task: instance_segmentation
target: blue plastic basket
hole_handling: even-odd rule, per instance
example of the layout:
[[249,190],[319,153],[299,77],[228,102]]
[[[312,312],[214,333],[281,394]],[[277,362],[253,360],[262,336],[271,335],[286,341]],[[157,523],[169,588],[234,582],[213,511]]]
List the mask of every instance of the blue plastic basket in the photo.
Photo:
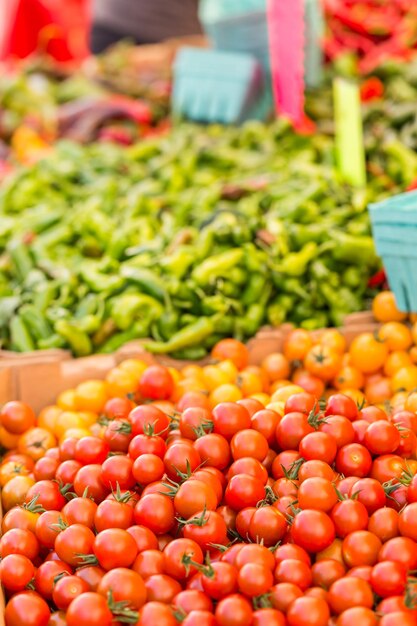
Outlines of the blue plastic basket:
[[269,105],[268,95],[264,85],[264,76],[262,68],[255,58],[247,54],[224,52],[194,48],[183,48],[176,57],[174,68],[174,83],[172,103],[174,114],[199,122],[238,124],[248,119],[264,119]]
[[417,274],[416,270],[417,260],[417,190],[398,195],[384,201],[370,205],[369,209],[376,248],[383,261],[390,287],[394,292],[399,310],[417,312]]
[[214,48],[226,51],[242,52],[254,55],[262,64],[265,68],[269,68],[269,52],[267,15],[265,10],[258,10],[225,17],[211,21],[206,21],[204,24],[205,31],[211,40]]
[[214,22],[229,17],[266,9],[266,0],[200,0],[199,9],[200,20],[201,20],[203,24]]

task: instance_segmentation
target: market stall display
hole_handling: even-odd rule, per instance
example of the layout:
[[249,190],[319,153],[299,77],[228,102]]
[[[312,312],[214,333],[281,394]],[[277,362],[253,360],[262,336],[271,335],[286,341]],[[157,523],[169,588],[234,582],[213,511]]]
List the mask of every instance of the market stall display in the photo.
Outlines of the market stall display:
[[[324,626],[416,626],[417,568],[417,313],[414,280],[414,207],[417,185],[417,36],[415,0],[323,0],[327,14],[326,67],[321,67],[321,10],[317,0],[298,2],[298,13],[284,0],[238,0],[202,3],[202,14],[215,51],[205,37],[136,48],[124,42],[75,70],[31,57],[25,65],[7,64],[0,86],[0,626]],[[278,116],[270,121],[259,106],[261,66],[225,66],[237,49],[255,54],[268,74],[272,60]],[[235,121],[252,118],[241,126],[191,124],[177,117],[179,94],[198,120],[224,122],[235,104]],[[228,80],[241,81],[241,97],[219,89],[214,58]],[[315,48],[314,61],[302,80],[305,46]],[[272,37],[269,57],[264,35],[268,17]]]
[[240,128],[179,126],[166,138],[149,140],[125,150],[109,144],[83,147],[63,142],[52,155],[6,180],[0,193],[3,309],[2,329],[3,347],[23,351],[68,346],[78,357],[96,351],[112,351],[130,339],[151,337],[150,351],[200,359],[221,336],[251,337],[264,322],[276,326],[288,320],[312,329],[342,322],[345,315],[363,308],[369,279],[378,268],[366,210],[367,202],[387,192],[384,179],[375,178],[367,190],[354,190],[339,182],[331,164],[331,143],[323,137],[300,137],[282,120],[270,127],[252,122]]
[[[353,618],[382,626],[414,623],[415,607],[413,592],[417,534],[414,529],[416,425],[416,323],[398,310],[391,292],[382,292],[372,304],[379,327],[377,333],[363,332],[347,340],[336,329],[313,333],[298,328],[287,333],[281,352],[266,352],[259,367],[248,365],[249,350],[237,340],[223,340],[212,349],[213,362],[203,367],[188,364],[182,371],[151,364],[139,357],[121,360],[115,368],[99,373],[104,379],[84,378],[73,387],[65,390],[36,416],[29,405],[10,400],[2,406],[0,438],[7,451],[0,465],[3,510],[0,573],[7,596],[5,618],[7,626],[17,626],[24,619],[27,626],[64,625],[91,626],[98,617],[103,624],[128,623],[144,626],[151,623],[220,626],[309,626],[348,625]],[[49,386],[60,384],[51,377]]]

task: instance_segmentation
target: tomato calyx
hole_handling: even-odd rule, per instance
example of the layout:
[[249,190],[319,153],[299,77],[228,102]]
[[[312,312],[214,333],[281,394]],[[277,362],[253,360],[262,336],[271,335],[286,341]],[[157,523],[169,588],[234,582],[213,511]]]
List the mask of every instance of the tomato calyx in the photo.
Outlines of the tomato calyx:
[[[157,421],[145,423],[143,427],[143,434],[149,437],[160,436],[165,433],[171,429],[175,429],[177,425],[176,424],[176,418],[172,418],[170,415],[171,419],[175,419],[167,427],[161,430],[160,429],[156,432],[157,425]],[[131,433],[126,433],[129,434]]]
[[79,559],[80,563],[79,562],[79,567],[89,565],[96,566],[100,565],[99,564],[97,557],[93,554],[88,554],[76,553],[75,556]]
[[108,426],[111,422],[112,420],[107,417],[107,416],[103,414],[104,415],[100,415],[97,421],[97,423],[101,426]]
[[130,422],[126,420],[119,420],[121,424],[117,424],[114,429],[114,433],[115,432],[119,434],[130,435],[132,432],[132,426]]
[[271,608],[274,606],[273,605],[270,598],[270,594],[266,593],[258,596],[255,596],[252,600],[253,606],[255,610],[263,609],[267,608]]
[[189,574],[191,567],[193,567],[204,576],[211,579],[215,576],[215,572],[211,564],[209,553],[206,554],[205,563],[204,565],[193,560],[189,553],[185,553],[182,558],[180,562],[184,565],[187,576]]
[[184,520],[183,518],[176,518],[180,525],[183,527],[187,525],[191,525],[201,527],[205,526],[208,522],[208,520],[206,516],[207,512],[207,510],[205,506],[204,508],[200,515],[198,515],[188,520]]
[[301,508],[297,507],[298,501],[299,500],[294,500],[289,506],[290,511],[291,509],[291,513],[287,512],[285,516],[289,525],[291,526],[295,518],[302,510]]
[[398,490],[401,486],[401,483],[397,481],[399,480],[397,478],[393,478],[388,481],[384,482],[382,485],[384,491],[387,497],[388,498],[394,501],[396,500],[390,495],[393,493]]
[[27,503],[22,503],[21,508],[32,513],[41,513],[45,512],[46,509],[39,504],[37,504],[38,498],[39,500],[40,494],[38,493],[34,495],[34,497]]
[[[195,472],[199,469],[205,464],[203,463],[196,467],[194,471],[192,470],[191,465],[188,459],[186,461],[186,470],[184,473],[175,466],[172,466],[181,482],[181,483],[184,482],[190,478],[194,472]],[[175,484],[179,484],[174,481],[169,481]],[[166,479],[169,480],[171,479]]]
[[186,619],[187,615],[187,614],[182,608],[178,607],[177,606],[173,612],[173,616],[177,621],[177,622],[181,623]]
[[65,530],[69,525],[60,515],[57,523],[51,525],[50,528],[55,530],[56,528],[57,530],[57,532]]
[[407,580],[407,585],[405,590],[404,603],[407,608],[414,611],[417,607],[417,594],[412,591],[413,585],[415,585],[417,582],[415,579],[409,578]]
[[59,486],[59,490],[61,494],[66,500],[70,500],[77,497],[76,493],[72,491],[69,490],[73,488],[73,485],[70,483],[65,483],[65,484],[60,481],[54,480],[58,485]]
[[278,498],[271,487],[267,484],[265,487],[265,498],[261,500],[256,504],[256,508],[260,508],[265,506],[269,506],[274,503],[278,500]]
[[405,466],[406,464],[406,469],[402,471],[402,472],[399,478],[397,479],[400,484],[405,486],[409,486],[410,485],[415,474],[413,474],[409,466],[406,461]]
[[304,458],[300,458],[295,461],[290,465],[288,469],[286,469],[281,463],[281,467],[283,471],[285,478],[289,479],[291,481],[298,480],[298,477],[299,471],[305,460]]
[[121,623],[130,624],[136,624],[139,618],[139,612],[131,608],[129,602],[125,601],[115,601],[111,590],[109,590],[107,594],[107,602],[109,609],[112,613],[116,620]]
[[192,428],[192,430],[198,439],[212,432],[214,428],[214,424],[212,421],[208,420],[201,423],[201,424],[197,426]]
[[307,421],[310,426],[316,430],[318,430],[321,424],[327,423],[327,419],[324,415],[317,402],[310,412],[308,416]]
[[122,492],[119,482],[117,480],[116,485],[116,489],[115,491],[112,487],[111,492],[114,500],[117,502],[125,504],[134,499],[135,495],[135,493],[127,490]]
[[63,578],[70,575],[69,572],[63,571],[62,571],[55,576],[53,580],[54,585],[55,585]]

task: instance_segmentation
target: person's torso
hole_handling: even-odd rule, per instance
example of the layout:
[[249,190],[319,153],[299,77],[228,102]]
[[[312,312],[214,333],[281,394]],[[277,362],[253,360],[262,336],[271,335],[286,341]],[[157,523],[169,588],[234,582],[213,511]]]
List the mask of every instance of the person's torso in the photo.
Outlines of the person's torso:
[[201,28],[198,18],[198,0],[93,0],[93,21],[112,29],[127,37],[132,37],[142,43],[151,43],[174,37],[179,37],[201,33]]

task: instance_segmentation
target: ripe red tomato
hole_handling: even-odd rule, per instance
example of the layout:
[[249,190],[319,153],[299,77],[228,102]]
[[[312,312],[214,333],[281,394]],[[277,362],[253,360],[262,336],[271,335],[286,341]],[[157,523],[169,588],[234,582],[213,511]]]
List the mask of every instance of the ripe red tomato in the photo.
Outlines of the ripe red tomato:
[[71,575],[73,572],[72,568],[66,563],[54,560],[52,561],[46,561],[40,565],[35,574],[34,582],[36,591],[44,598],[51,601],[55,583],[57,576],[67,575]]
[[144,604],[146,600],[146,590],[144,582],[140,574],[127,568],[119,567],[107,572],[101,579],[98,585],[97,592],[106,598],[111,591],[114,602],[126,602],[129,607],[139,610]]
[[404,594],[407,583],[407,571],[404,566],[404,565],[390,561],[382,561],[373,566],[370,583],[375,593],[382,598]]
[[140,393],[143,398],[155,400],[168,400],[172,395],[174,388],[174,381],[171,374],[167,368],[159,365],[152,365],[145,370],[140,379],[139,388]]
[[176,609],[178,609],[183,613],[187,615],[193,612],[209,611],[210,613],[213,609],[213,604],[210,598],[206,594],[201,591],[195,590],[183,590],[174,598],[173,605]]
[[298,586],[303,591],[304,591],[311,586],[313,580],[311,567],[304,562],[296,559],[289,558],[281,561],[278,563],[274,573],[275,581],[278,583],[287,582]]
[[0,414],[0,423],[9,433],[18,434],[22,434],[35,426],[36,421],[36,417],[31,407],[24,403],[19,401],[10,401],[3,405]]
[[328,399],[325,412],[325,416],[337,415],[341,415],[347,418],[351,421],[357,420],[358,414],[358,408],[356,404],[353,399],[346,395],[341,393],[331,395]]
[[67,502],[67,503],[62,510],[62,516],[66,523],[70,525],[75,524],[81,524],[91,529],[94,529],[94,520],[97,509],[97,505],[94,501],[87,497],[77,497]]
[[274,580],[272,572],[267,566],[256,563],[248,563],[243,565],[238,574],[238,585],[239,591],[248,597],[253,597],[265,594],[272,587]]
[[332,483],[325,478],[319,477],[311,477],[302,482],[298,490],[298,506],[302,509],[315,509],[327,512],[331,510],[336,505],[338,498],[336,491]]
[[265,458],[268,452],[269,448],[268,442],[264,435],[253,429],[244,429],[235,434],[232,438],[230,444],[231,452],[234,460],[241,458],[248,458],[246,457],[254,458],[262,462]]
[[353,577],[343,577],[333,583],[328,593],[328,601],[331,608],[337,615],[350,608],[357,607],[362,607],[371,609],[373,605],[373,596],[371,587],[367,582],[359,578]]
[[37,504],[47,510],[59,510],[66,504],[66,499],[61,492],[59,484],[52,480],[42,480],[35,483],[28,491],[25,500],[27,504],[36,496],[38,496],[37,500]]
[[106,499],[99,504],[95,513],[94,521],[94,525],[97,532],[110,528],[118,528],[127,529],[131,526],[133,519],[133,507],[122,498],[120,499]]
[[221,599],[216,608],[215,612],[215,616],[218,626],[251,626],[252,622],[252,607],[248,600],[244,596],[237,594],[232,594],[222,599]]
[[287,618],[288,626],[300,626],[301,624],[307,626],[327,626],[330,618],[330,612],[327,602],[321,598],[304,596],[296,599],[294,601],[290,606],[287,613]]
[[307,509],[298,513],[294,519],[291,528],[291,535],[294,542],[307,551],[315,553],[323,550],[331,545],[335,537],[335,527],[330,517],[322,511]]
[[95,592],[88,592],[83,593],[73,600],[68,608],[66,616],[68,626],[91,626],[91,624],[100,624],[100,626],[111,626],[113,622],[113,616],[108,606],[106,599],[101,595]]
[[134,539],[126,530],[115,528],[113,529],[107,529],[100,532],[95,536],[93,544],[93,551],[101,567],[107,571],[119,567],[129,567],[135,560],[137,553],[137,545]]
[[70,575],[68,576],[64,576],[55,583],[52,594],[52,598],[54,603],[59,609],[66,610],[73,600],[83,593],[90,591],[91,588],[87,582],[81,578],[75,575]]
[[204,559],[203,553],[199,545],[193,539],[186,538],[175,539],[166,546],[163,553],[165,561],[165,573],[178,580],[183,580],[193,574],[197,571],[194,565],[189,562],[189,560],[202,564]]
[[9,554],[0,561],[0,579],[5,588],[10,592],[23,591],[34,576],[34,567],[30,559],[23,555],[17,554]]
[[237,584],[238,570],[230,563],[220,561],[211,565],[212,571],[208,572],[208,575],[203,574],[201,579],[203,589],[208,596],[214,600],[219,600],[237,591]]
[[95,536],[91,529],[80,524],[73,524],[57,535],[55,542],[55,550],[59,558],[64,562],[75,567],[83,564],[83,555],[88,555],[92,553]]
[[369,424],[365,434],[364,444],[372,454],[376,455],[389,454],[394,452],[398,447],[400,443],[400,433],[394,424],[384,420],[379,420]]
[[375,511],[382,508],[386,505],[386,495],[383,487],[377,480],[370,478],[362,478],[353,485],[350,491],[350,496],[354,497],[366,507],[369,515],[370,515]]
[[102,438],[91,436],[86,436],[78,440],[75,446],[74,459],[84,465],[97,463],[98,464],[103,463],[107,457],[110,450],[109,446]]
[[233,509],[238,511],[246,507],[255,506],[265,497],[265,488],[262,482],[258,479],[252,476],[243,474],[238,474],[232,477],[225,490],[225,503]]
[[166,414],[155,406],[149,405],[139,405],[132,410],[129,414],[128,419],[131,426],[131,434],[133,437],[140,434],[144,434],[148,436],[157,435],[161,436],[164,440],[167,437],[169,425],[169,420]]
[[350,567],[354,567],[364,565],[374,565],[377,561],[379,552],[382,546],[380,539],[377,536],[366,530],[358,530],[351,533],[344,538],[342,546],[342,552],[345,563]]
[[251,516],[250,519],[248,533],[252,541],[262,541],[265,546],[274,546],[283,538],[287,530],[288,524],[286,519],[282,513],[279,510],[272,506],[258,507]]
[[31,591],[27,591],[16,594],[12,597],[7,604],[4,615],[6,626],[21,626],[25,623],[25,626],[47,626],[51,614],[48,605],[43,598],[36,593]]
[[103,485],[109,489],[116,490],[117,488],[122,489],[131,489],[135,484],[135,479],[133,475],[133,462],[130,457],[122,455],[116,455],[108,458],[103,462],[101,474],[100,478]]
[[224,402],[217,405],[213,410],[213,418],[214,432],[223,435],[228,441],[232,438],[234,434],[245,429],[250,429],[251,425],[251,418],[249,413],[243,406],[233,402]]
[[325,432],[316,431],[306,435],[299,444],[299,453],[306,461],[311,460],[320,460],[329,464],[333,463],[337,453],[337,445],[334,437]]
[[75,477],[73,487],[77,496],[82,497],[87,494],[90,497],[97,503],[103,500],[107,496],[107,491],[101,479],[102,471],[102,466],[98,464],[91,464],[83,467],[78,471]]
[[346,476],[356,476],[361,478],[368,475],[372,464],[372,458],[368,450],[362,445],[357,443],[353,443],[342,447],[337,453],[336,462],[336,470]]
[[154,533],[158,535],[168,532],[173,528],[175,521],[175,510],[172,501],[169,497],[158,493],[154,493],[142,497],[136,505],[134,511],[134,517],[136,524],[145,526]]
[[186,522],[183,529],[183,534],[185,538],[191,539],[197,543],[203,551],[212,550],[212,544],[227,545],[228,541],[227,536],[227,527],[224,519],[218,512],[214,511],[203,510],[199,511]]
[[369,516],[366,508],[359,500],[347,499],[339,502],[335,505],[330,515],[335,527],[337,537],[343,538],[355,531],[367,529]]
[[30,530],[14,528],[8,531],[0,538],[0,557],[3,558],[10,554],[20,554],[25,556],[32,561],[36,558],[39,552],[39,543],[35,535]]

